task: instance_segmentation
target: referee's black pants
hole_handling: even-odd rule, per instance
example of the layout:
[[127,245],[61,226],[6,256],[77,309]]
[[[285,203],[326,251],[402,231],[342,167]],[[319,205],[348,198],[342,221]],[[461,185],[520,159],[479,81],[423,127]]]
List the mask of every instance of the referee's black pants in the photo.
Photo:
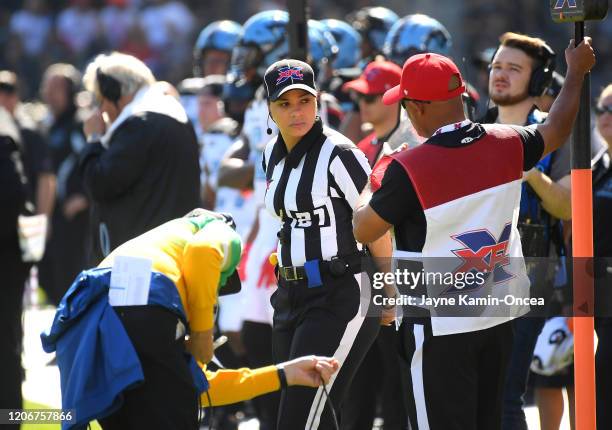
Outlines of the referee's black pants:
[[476,331],[440,336],[433,336],[429,319],[411,319],[406,318],[401,327],[403,381],[406,385],[405,392],[406,405],[412,430],[501,430],[502,420],[502,396],[507,365],[511,352],[513,335],[511,322],[506,322],[490,328]]
[[[328,274],[322,274],[323,286],[310,288],[303,282],[288,282],[281,279],[277,291],[273,294],[271,301],[274,311],[273,340],[273,355],[276,363],[311,354],[334,357],[340,361],[340,369],[331,379],[327,386],[336,415],[340,420],[340,407],[353,377],[379,331],[380,318],[365,317],[360,308],[361,275],[348,273],[340,277],[333,277]],[[332,412],[327,404],[323,388],[290,387],[282,392],[277,425],[277,430],[320,429],[325,430],[334,428]],[[369,303],[369,293],[364,295]],[[368,304],[364,299],[364,308]]]

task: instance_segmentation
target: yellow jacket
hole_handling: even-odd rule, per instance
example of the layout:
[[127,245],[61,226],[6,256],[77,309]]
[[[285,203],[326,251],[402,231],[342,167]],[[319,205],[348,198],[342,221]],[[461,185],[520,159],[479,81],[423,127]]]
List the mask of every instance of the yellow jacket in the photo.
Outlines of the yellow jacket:
[[[112,267],[115,256],[135,256],[152,260],[152,270],[162,273],[170,278],[177,288],[192,331],[205,331],[213,328],[214,306],[217,302],[218,289],[222,273],[233,270],[240,258],[240,238],[234,230],[222,221],[203,216],[194,218],[181,218],[170,221],[119,246],[100,263],[99,267]],[[270,366],[254,370],[248,369],[209,371],[202,367],[210,384],[209,391],[201,396],[203,405],[209,405],[208,395],[215,406],[237,402],[280,389],[280,384],[276,367]]]

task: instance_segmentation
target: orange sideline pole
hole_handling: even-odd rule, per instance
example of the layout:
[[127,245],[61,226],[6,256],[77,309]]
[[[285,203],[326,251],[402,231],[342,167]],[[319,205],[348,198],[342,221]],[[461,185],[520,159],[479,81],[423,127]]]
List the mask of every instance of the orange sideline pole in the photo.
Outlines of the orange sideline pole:
[[574,355],[575,377],[575,417],[577,430],[596,430],[595,369],[594,356],[594,320],[592,315],[594,310],[593,288],[592,266],[588,268],[588,263],[593,255],[592,181],[592,173],[590,169],[572,169],[571,175],[572,193],[572,227],[574,267],[573,275],[574,289],[574,314],[574,340],[575,344]]

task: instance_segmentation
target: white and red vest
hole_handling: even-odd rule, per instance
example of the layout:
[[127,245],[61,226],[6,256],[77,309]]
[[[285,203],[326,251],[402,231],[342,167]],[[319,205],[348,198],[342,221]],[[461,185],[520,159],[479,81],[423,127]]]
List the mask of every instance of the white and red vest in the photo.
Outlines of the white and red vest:
[[[438,270],[449,265],[448,261],[455,261],[454,267],[460,266],[463,256],[472,263],[482,258],[482,266],[495,267],[495,263],[504,260],[502,282],[493,276],[487,277],[488,287],[481,290],[483,294],[492,294],[502,298],[508,295],[519,297],[529,297],[529,280],[526,273],[519,234],[517,228],[523,168],[523,144],[517,132],[508,127],[493,125],[484,127],[487,133],[475,140],[469,137],[456,146],[450,147],[433,144],[424,144],[412,149],[392,154],[393,158],[404,168],[412,183],[425,214],[426,222],[426,239],[420,255],[423,259],[425,271]],[[525,313],[529,308],[522,305],[512,310],[511,314],[499,317],[499,308],[493,306],[483,310],[478,317],[438,317],[434,308],[430,308],[433,335],[441,335],[482,330],[510,320]],[[394,241],[394,257],[414,257],[415,253],[397,249]],[[457,297],[462,291],[456,290],[451,292]],[[430,292],[428,287],[429,296],[440,292]],[[479,295],[471,291],[470,296]]]

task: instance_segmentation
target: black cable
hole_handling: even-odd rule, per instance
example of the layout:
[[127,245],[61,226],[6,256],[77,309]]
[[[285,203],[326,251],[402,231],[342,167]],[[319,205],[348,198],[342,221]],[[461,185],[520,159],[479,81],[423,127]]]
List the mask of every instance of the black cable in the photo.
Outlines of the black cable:
[[213,422],[214,414],[213,416],[214,410],[211,398],[208,390],[207,389],[206,393],[209,404],[209,416],[210,414],[209,423],[209,430],[213,430]]
[[[341,430],[340,429],[335,409],[331,400],[324,381],[322,377],[320,379],[322,384],[323,392],[326,397],[326,401],[327,405],[331,411],[332,416],[334,424],[334,428],[337,430]],[[323,394],[319,398],[315,410],[315,415],[319,408],[320,404]],[[314,417],[310,425],[309,430],[311,430],[315,420],[314,421]]]
[[321,380],[324,393],[326,397],[326,400],[327,404],[331,411],[334,423],[335,428],[336,430],[340,430],[340,429],[335,409],[332,402],[331,401],[328,391],[327,391],[325,383],[321,376]]
[[[322,396],[323,396],[323,394],[319,397],[315,410],[315,415],[319,408]],[[314,416],[313,418],[310,425],[309,430],[312,430],[313,425],[315,420],[314,421]]]
[[202,409],[201,396],[202,395],[198,394],[198,428],[201,427],[203,417],[202,414]]

